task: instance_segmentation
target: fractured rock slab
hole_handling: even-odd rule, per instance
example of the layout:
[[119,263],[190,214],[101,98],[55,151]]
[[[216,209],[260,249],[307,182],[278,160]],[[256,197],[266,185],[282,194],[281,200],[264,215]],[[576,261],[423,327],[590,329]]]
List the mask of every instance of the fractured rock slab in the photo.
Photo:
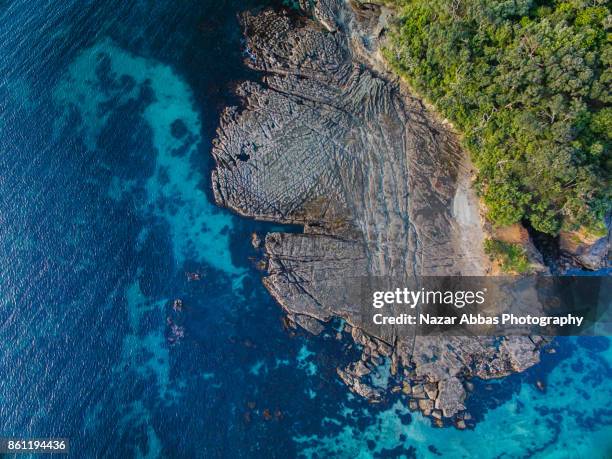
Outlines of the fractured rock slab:
[[[211,179],[216,202],[250,218],[304,225],[304,234],[272,233],[265,237],[264,249],[268,264],[264,285],[295,322],[320,333],[318,324],[339,316],[349,325],[353,339],[365,347],[362,361],[392,360],[394,374],[399,366],[412,369],[404,373],[421,410],[428,415],[435,409],[445,417],[453,417],[465,409],[464,378],[474,375],[484,378],[498,377],[527,368],[539,360],[538,342],[505,338],[501,346],[493,337],[407,337],[369,336],[358,327],[357,312],[345,299],[342,293],[355,287],[356,280],[371,276],[411,277],[417,275],[479,275],[486,271],[477,203],[469,185],[471,167],[452,132],[425,109],[382,65],[379,50],[388,11],[378,6],[358,7],[355,2],[320,0],[312,6],[304,0],[304,12],[298,18],[286,12],[270,10],[243,15],[248,65],[264,74],[262,83],[245,82],[236,90],[243,99],[242,107],[228,107],[222,116],[213,150],[216,166]],[[340,378],[356,392],[374,402],[385,394],[367,384],[366,363],[337,370]]]

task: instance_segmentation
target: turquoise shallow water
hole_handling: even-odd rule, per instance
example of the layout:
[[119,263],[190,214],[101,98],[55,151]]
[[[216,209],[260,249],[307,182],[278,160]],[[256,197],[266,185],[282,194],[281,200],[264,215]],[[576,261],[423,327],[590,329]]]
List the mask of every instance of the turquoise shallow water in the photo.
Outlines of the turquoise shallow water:
[[[321,336],[291,335],[281,327],[281,311],[263,288],[251,258],[258,255],[250,246],[250,233],[270,231],[271,226],[244,220],[214,206],[211,199],[209,150],[221,109],[235,102],[231,89],[236,81],[259,77],[243,68],[237,13],[257,2],[50,2],[38,4],[17,1],[0,4],[0,327],[0,435],[69,436],[75,457],[386,457],[609,457],[612,445],[610,364],[612,357],[608,338],[559,339],[556,354],[545,354],[543,363],[524,374],[482,386],[470,403],[480,422],[473,432],[433,428],[428,420],[405,410],[406,401],[395,397],[376,407],[354,397],[338,379],[334,369],[357,357],[354,349],[335,339],[337,323]],[[547,380],[545,394],[534,388],[535,379]],[[388,381],[388,367],[382,367],[377,381]],[[183,300],[183,311],[172,310],[175,298]],[[203,280],[190,281],[186,272],[198,272]]]
[[[601,428],[612,420],[609,402],[612,392],[608,381],[612,351],[606,344],[599,352],[593,352],[583,339],[568,338],[564,346],[572,347],[572,353],[561,360],[547,376],[547,388],[544,393],[530,383],[517,384],[494,381],[480,385],[480,389],[495,395],[505,386],[510,391],[508,400],[488,410],[474,430],[432,429],[430,421],[419,414],[412,413],[399,401],[375,414],[375,422],[364,430],[345,426],[345,420],[356,415],[349,407],[338,416],[325,419],[326,424],[342,427],[336,435],[302,436],[296,438],[308,455],[327,454],[358,457],[371,457],[371,453],[395,452],[410,450],[418,457],[440,456],[447,457],[522,457],[567,458],[610,457],[612,450],[609,427]],[[375,444],[372,452],[368,444]],[[407,417],[412,420],[406,424]]]
[[[107,123],[112,111],[100,112],[100,108],[112,104],[125,104],[137,98],[144,88],[150,92],[151,100],[139,113],[151,137],[151,145],[132,153],[147,158],[153,171],[144,184],[145,196],[138,211],[142,214],[165,222],[169,226],[174,260],[179,267],[188,259],[200,262],[205,260],[216,268],[231,274],[237,274],[241,271],[230,261],[228,229],[232,226],[232,216],[219,211],[207,198],[202,186],[206,169],[197,166],[200,152],[197,147],[201,140],[202,122],[191,89],[170,66],[132,54],[120,48],[111,39],[104,39],[81,51],[53,92],[54,102],[68,112],[76,108],[80,116],[82,134],[88,149],[95,150],[98,136]],[[114,175],[107,194],[116,201],[125,198],[139,185],[133,179]],[[114,83],[101,90],[100,85],[101,68],[105,73],[105,78],[112,79]],[[143,232],[141,239],[147,238]],[[127,86],[122,81],[129,82]]]

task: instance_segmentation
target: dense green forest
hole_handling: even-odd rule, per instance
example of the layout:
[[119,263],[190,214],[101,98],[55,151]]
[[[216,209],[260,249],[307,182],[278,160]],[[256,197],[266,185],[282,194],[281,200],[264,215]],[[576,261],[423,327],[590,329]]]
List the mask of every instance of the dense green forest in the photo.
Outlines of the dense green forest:
[[495,224],[500,226],[526,220],[538,231],[556,235],[559,230],[585,227],[594,233],[604,231],[603,217],[611,208],[612,194],[610,188],[612,117],[610,85],[612,81],[611,13],[608,4],[602,1],[458,0],[386,0],[398,6],[396,26],[385,54],[390,63],[419,92],[456,126],[479,171],[478,188],[488,208],[488,217]]

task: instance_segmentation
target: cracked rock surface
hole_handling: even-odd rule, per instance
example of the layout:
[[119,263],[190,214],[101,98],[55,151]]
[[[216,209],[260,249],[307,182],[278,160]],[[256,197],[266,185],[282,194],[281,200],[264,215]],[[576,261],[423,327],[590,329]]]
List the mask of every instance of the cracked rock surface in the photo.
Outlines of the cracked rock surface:
[[217,165],[212,175],[216,202],[250,218],[303,225],[304,233],[269,233],[263,246],[268,268],[264,284],[287,313],[290,322],[318,334],[322,323],[336,317],[343,318],[353,340],[363,346],[363,359],[337,371],[340,378],[356,392],[375,402],[388,392],[369,383],[369,373],[382,362],[389,361],[394,380],[402,383],[401,391],[417,402],[409,404],[436,418],[463,426],[471,417],[465,412],[466,382],[470,377],[493,378],[524,370],[539,360],[539,341],[524,336],[499,340],[492,337],[407,337],[370,336],[358,328],[357,312],[344,302],[342,292],[355,286],[355,280],[365,276],[482,275],[486,270],[478,206],[470,186],[471,168],[449,127],[437,120],[385,69],[379,50],[389,12],[374,5],[362,6],[340,0],[320,0],[311,6],[305,1],[302,14],[270,10],[242,16],[246,40],[247,65],[263,73],[262,83],[245,82],[237,89],[244,105],[225,109],[212,151]]

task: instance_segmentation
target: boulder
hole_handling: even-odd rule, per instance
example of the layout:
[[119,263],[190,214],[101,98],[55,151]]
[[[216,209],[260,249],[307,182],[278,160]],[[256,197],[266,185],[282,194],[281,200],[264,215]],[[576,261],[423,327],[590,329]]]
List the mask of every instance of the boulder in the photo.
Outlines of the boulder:
[[432,400],[426,399],[419,399],[418,404],[419,410],[421,410],[425,416],[430,416],[434,407],[434,403]]
[[[559,247],[562,253],[580,267],[593,270],[612,266],[611,259],[612,253],[610,250],[611,240],[612,240],[610,231],[608,229],[608,234],[598,236],[589,234],[583,230],[577,230],[575,231],[562,231],[559,235]],[[607,227],[610,228],[610,223]]]

